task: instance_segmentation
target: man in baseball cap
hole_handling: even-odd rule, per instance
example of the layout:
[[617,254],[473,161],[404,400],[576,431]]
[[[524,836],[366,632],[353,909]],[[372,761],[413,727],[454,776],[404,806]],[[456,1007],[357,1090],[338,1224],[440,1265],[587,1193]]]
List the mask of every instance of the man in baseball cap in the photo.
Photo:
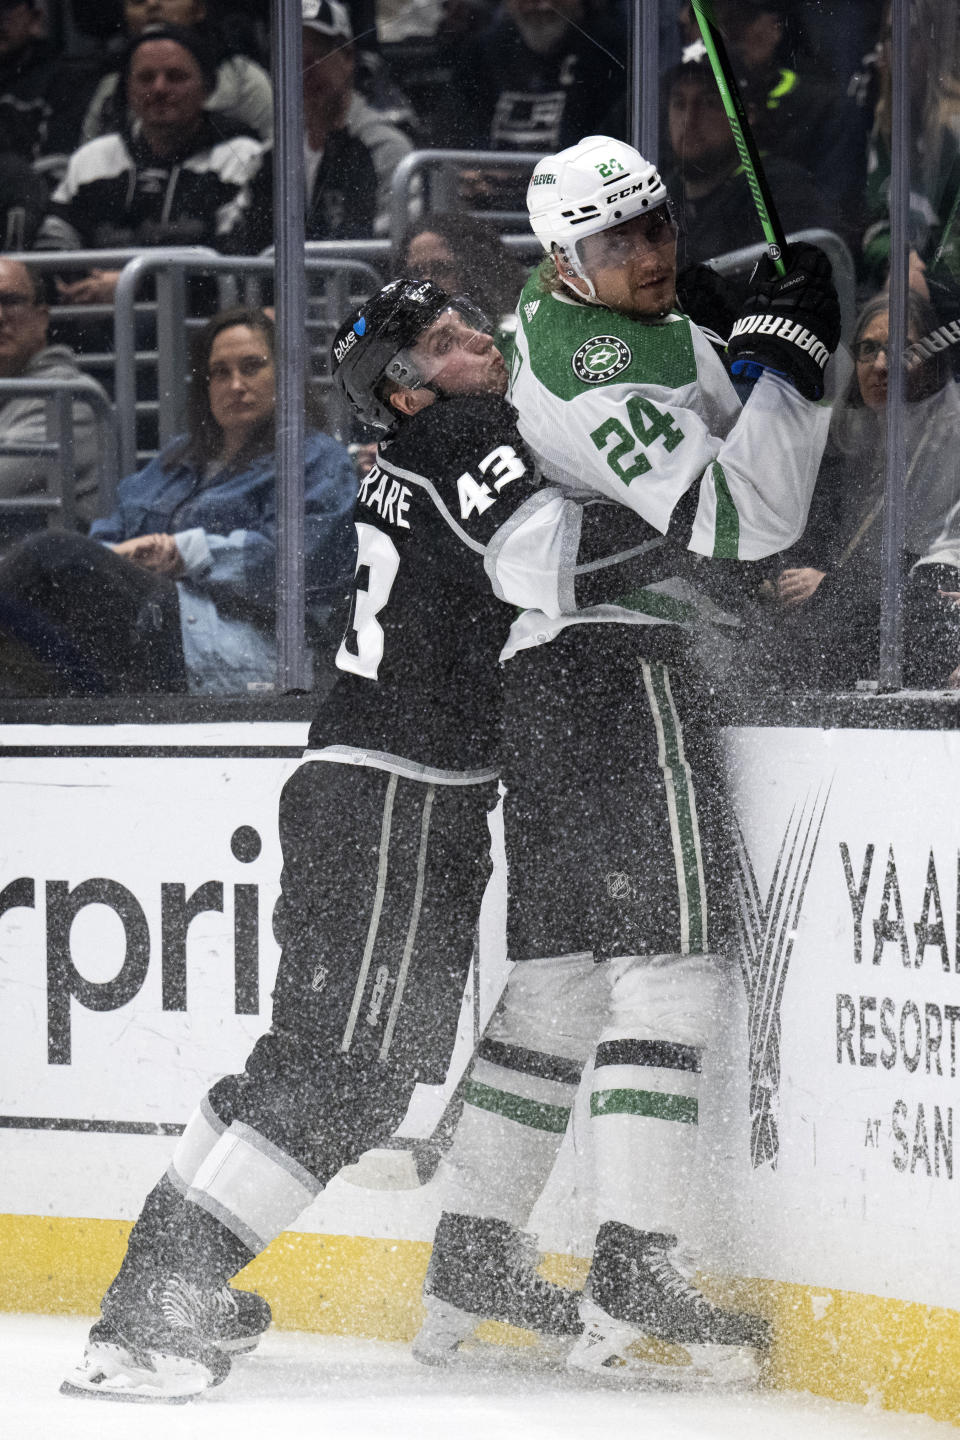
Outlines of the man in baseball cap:
[[760,149],[809,170],[830,210],[829,228],[852,242],[858,239],[861,205],[866,179],[866,140],[863,114],[846,94],[845,82],[823,77],[811,69],[805,46],[805,10],[794,0],[716,0],[717,22],[726,37],[734,61],[747,83],[747,97],[756,106],[755,136]]
[[[324,160],[317,161],[314,153],[324,151],[332,132],[341,132],[355,151],[359,146],[366,152],[356,160],[362,172],[372,166],[375,186],[373,228],[375,234],[389,233],[391,181],[397,165],[412,148],[410,139],[360,94],[355,80],[359,56],[347,8],[338,0],[302,0],[304,102],[308,149],[307,154],[308,180],[324,169]],[[348,189],[352,169],[344,166]],[[311,184],[311,197],[316,200],[316,186]],[[311,238],[326,238],[318,233]]]

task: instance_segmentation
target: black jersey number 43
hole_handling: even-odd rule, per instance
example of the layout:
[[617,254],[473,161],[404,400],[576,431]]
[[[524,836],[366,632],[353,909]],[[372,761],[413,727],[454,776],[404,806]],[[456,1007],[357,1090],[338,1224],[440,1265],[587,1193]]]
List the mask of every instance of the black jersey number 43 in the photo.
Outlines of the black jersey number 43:
[[357,522],[356,526],[358,543],[353,607],[349,625],[336,657],[336,667],[376,681],[384,651],[384,631],[377,617],[387,604],[400,564],[399,552],[389,535],[371,525]]

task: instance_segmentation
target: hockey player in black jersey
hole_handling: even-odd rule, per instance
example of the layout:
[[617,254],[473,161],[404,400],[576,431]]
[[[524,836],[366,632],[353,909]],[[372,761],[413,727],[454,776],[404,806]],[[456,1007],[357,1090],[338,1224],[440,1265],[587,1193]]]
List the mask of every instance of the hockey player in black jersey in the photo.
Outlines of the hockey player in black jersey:
[[[507,369],[475,311],[430,284],[400,281],[385,287],[344,324],[333,345],[334,375],[364,418],[386,432],[375,464],[360,486],[356,515],[358,554],[352,614],[336,661],[342,675],[311,726],[306,761],[287,782],[279,805],[283,868],[278,928],[283,945],[269,1030],[256,1044],[242,1073],[217,1081],[190,1119],[167,1172],[147,1198],[80,1365],[63,1384],[66,1393],[133,1399],[184,1400],[225,1379],[231,1349],[250,1349],[269,1320],[267,1303],[226,1283],[293,1221],[340,1168],[389,1137],[404,1116],[415,1081],[442,1081],[455,1033],[481,899],[490,868],[487,814],[496,802],[500,704],[497,660],[515,610],[508,608],[557,583],[560,536],[576,536],[575,503],[541,490],[505,395]],[[496,1259],[499,1318],[577,1330],[579,1323],[571,1292],[553,1293],[525,1261],[517,1233],[500,1226]]]

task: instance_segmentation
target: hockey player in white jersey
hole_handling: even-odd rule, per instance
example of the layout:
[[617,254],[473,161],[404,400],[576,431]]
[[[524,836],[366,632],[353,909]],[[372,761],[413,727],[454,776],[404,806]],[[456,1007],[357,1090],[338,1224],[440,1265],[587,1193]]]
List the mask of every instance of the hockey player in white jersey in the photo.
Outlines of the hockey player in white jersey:
[[[590,605],[588,573],[561,575],[555,590],[528,591],[505,654],[504,812],[509,873],[508,950],[516,964],[465,1085],[466,1101],[449,1156],[447,1189],[425,1288],[427,1319],[414,1347],[420,1359],[443,1363],[490,1310],[484,1226],[524,1227],[556,1157],[584,1065],[593,1060],[590,1104],[597,1236],[581,1308],[584,1330],[566,1360],[574,1369],[713,1384],[751,1380],[770,1338],[764,1320],[710,1303],[679,1260],[685,1196],[700,1189],[696,1158],[699,1083],[704,1050],[715,1042],[717,951],[724,937],[726,793],[707,696],[692,659],[692,635],[718,615],[705,589],[713,559],[752,560],[779,551],[801,534],[830,422],[824,376],[840,335],[839,308],[826,256],[812,246],[790,246],[781,278],[767,258],[759,265],[727,349],[733,370],[755,383],[744,405],[705,333],[676,309],[676,232],[666,191],[655,168],[628,144],[596,135],[537,164],[527,193],[531,223],[549,257],[521,295],[512,388],[520,432],[549,482],[582,501],[582,526],[631,524],[619,603]],[[637,1358],[635,1342],[652,1340],[685,1350],[684,1366]],[[520,574],[530,526],[515,541]],[[509,573],[510,540],[501,545],[500,576]]]

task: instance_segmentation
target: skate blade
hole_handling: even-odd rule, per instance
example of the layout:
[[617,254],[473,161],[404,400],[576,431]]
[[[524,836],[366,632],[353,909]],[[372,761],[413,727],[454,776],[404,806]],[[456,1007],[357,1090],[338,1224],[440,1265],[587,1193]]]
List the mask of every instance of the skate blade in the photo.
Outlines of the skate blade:
[[427,1318],[413,1342],[412,1354],[419,1363],[435,1366],[462,1366],[467,1368],[524,1370],[562,1367],[570,1344],[570,1337],[544,1335],[467,1312],[429,1295],[426,1299]]
[[645,1342],[638,1345],[638,1335],[634,1328],[606,1319],[601,1324],[585,1315],[584,1331],[572,1346],[566,1360],[567,1369],[603,1383],[667,1385],[676,1384],[675,1374],[681,1366],[663,1362],[667,1357],[661,1354],[667,1347],[660,1347],[651,1355],[649,1346]]
[[705,1389],[754,1389],[759,1381],[762,1358],[762,1353],[750,1346],[696,1345],[689,1344],[685,1348],[690,1357],[690,1380],[685,1383]]
[[751,1348],[716,1345],[672,1344],[639,1332],[633,1327],[605,1316],[601,1319],[587,1315],[583,1334],[574,1345],[567,1359],[567,1368],[602,1382],[675,1390],[699,1390],[750,1389],[757,1384],[760,1367],[758,1352]]
[[262,1333],[252,1337],[219,1338],[211,1341],[217,1349],[224,1353],[232,1360],[241,1359],[253,1353],[258,1346],[262,1337]]
[[60,1393],[68,1396],[140,1403],[187,1403],[220,1381],[201,1362],[179,1357],[155,1354],[151,1368],[139,1361],[122,1346],[98,1344],[89,1348],[81,1364],[61,1382]]

